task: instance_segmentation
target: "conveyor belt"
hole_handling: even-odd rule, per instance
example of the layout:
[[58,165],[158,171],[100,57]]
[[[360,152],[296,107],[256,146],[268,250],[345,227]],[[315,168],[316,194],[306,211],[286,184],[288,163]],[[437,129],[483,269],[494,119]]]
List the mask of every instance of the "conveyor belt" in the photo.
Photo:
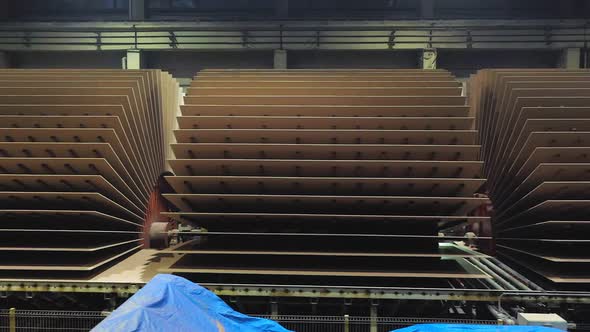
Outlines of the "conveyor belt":
[[169,75],[156,70],[123,71],[119,70],[81,70],[55,69],[25,70],[0,70],[0,216],[3,221],[0,226],[1,278],[17,274],[24,279],[40,276],[44,278],[89,278],[111,264],[143,247],[143,235],[153,187],[164,168],[167,141],[165,133],[176,113],[178,86]]
[[568,284],[577,284],[579,288],[590,282],[589,266],[590,260],[589,248],[590,234],[587,220],[590,192],[589,182],[590,172],[588,156],[590,151],[590,97],[590,72],[583,70],[538,70],[505,69],[499,70],[482,70],[474,76],[472,99],[476,115],[485,173],[488,179],[488,193],[495,207],[494,225],[499,254],[506,259],[529,270],[532,276],[543,277],[553,282],[551,287],[566,288]]
[[253,280],[260,284],[281,282],[287,276],[293,276],[293,284],[308,282],[317,285],[351,284],[380,285],[387,281],[419,284],[447,278],[487,279],[488,275],[464,259],[466,252],[437,248],[439,227],[485,219],[469,215],[487,201],[473,196],[485,181],[480,178],[482,163],[477,160],[479,146],[475,144],[476,132],[458,82],[447,71],[398,70],[239,71],[225,70],[204,70],[198,74],[188,90],[175,133],[177,143],[171,146],[176,158],[169,161],[174,175],[165,177],[175,192],[164,195],[177,209],[162,215],[208,231],[199,233],[178,233],[182,237],[198,237],[163,252],[183,257],[162,271],[188,276],[198,282]]

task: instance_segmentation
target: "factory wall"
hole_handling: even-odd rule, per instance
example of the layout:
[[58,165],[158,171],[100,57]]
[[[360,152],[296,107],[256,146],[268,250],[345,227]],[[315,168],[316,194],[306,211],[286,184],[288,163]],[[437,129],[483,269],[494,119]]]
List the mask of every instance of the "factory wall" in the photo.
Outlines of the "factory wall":
[[113,51],[104,52],[86,51],[57,51],[45,52],[34,51],[30,52],[9,52],[9,58],[10,66],[16,68],[98,68],[105,69],[122,67],[122,59],[125,55],[125,52]]
[[399,68],[419,68],[419,56],[417,51],[317,51],[312,50],[308,51],[288,51],[288,68],[300,69],[301,68]]
[[437,67],[451,71],[456,77],[467,77],[482,68],[555,68],[560,66],[561,51],[557,50],[439,50],[437,58]]
[[147,68],[160,69],[170,72],[175,78],[192,78],[197,71],[207,68],[231,68],[254,69],[269,69],[273,68],[273,55],[272,51],[248,51],[244,52],[236,51],[204,51],[200,52],[182,51],[164,51],[160,52],[145,52]]
[[[207,68],[273,69],[273,51],[150,51],[142,53],[145,68],[166,70],[183,83],[190,79],[198,71]],[[562,52],[558,50],[445,50],[439,49],[437,57],[437,67],[449,70],[459,78],[465,78],[482,68],[553,68],[560,67]],[[421,68],[420,52],[416,50],[354,51],[324,51],[311,50],[307,51],[287,51],[288,68],[294,69],[317,68]],[[122,68],[122,59],[126,53],[122,51],[50,51],[46,52],[33,51],[29,52],[7,52],[8,66],[16,68]]]

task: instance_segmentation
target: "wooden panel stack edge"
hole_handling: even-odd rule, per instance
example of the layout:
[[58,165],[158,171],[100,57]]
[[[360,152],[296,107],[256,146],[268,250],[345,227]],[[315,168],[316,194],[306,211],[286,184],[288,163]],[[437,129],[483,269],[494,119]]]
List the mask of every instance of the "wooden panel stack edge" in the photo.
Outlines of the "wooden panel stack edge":
[[143,231],[149,198],[159,177],[168,167],[165,160],[170,157],[170,134],[176,127],[179,99],[179,86],[169,74],[156,70],[105,70],[37,69],[33,70],[3,69],[0,73],[0,177],[0,214],[3,222],[0,228],[0,249],[3,259],[0,265],[0,275],[4,278],[45,278],[82,279],[91,277],[119,259],[143,247]]
[[488,278],[484,272],[467,263],[466,252],[438,248],[438,230],[452,224],[487,219],[471,215],[486,199],[473,196],[483,183],[474,123],[459,84],[449,72],[441,70],[205,70],[198,73],[191,84],[178,120],[180,129],[174,132],[177,142],[171,147],[176,157],[169,161],[175,176],[165,177],[177,193],[164,195],[177,209],[163,215],[202,229],[201,236],[165,251],[184,255],[176,263],[163,271],[183,275],[202,283],[308,284],[319,285],[440,285],[448,278]]
[[477,117],[478,141],[481,146],[481,156],[488,181],[487,189],[495,210],[493,221],[498,253],[510,262],[525,268],[531,277],[546,283],[550,288],[569,289],[587,287],[590,282],[590,221],[589,217],[590,190],[590,70],[535,69],[496,69],[480,71],[472,77],[470,100]]

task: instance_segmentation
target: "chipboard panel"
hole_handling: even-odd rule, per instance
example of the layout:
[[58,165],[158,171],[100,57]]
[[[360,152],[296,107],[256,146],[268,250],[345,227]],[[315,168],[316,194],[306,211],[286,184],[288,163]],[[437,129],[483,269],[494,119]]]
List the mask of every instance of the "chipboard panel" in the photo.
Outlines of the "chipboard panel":
[[163,195],[175,208],[164,216],[200,229],[199,236],[163,251],[181,256],[176,263],[161,271],[179,274],[204,283],[229,283],[376,286],[380,285],[441,284],[448,278],[483,279],[490,277],[464,259],[471,254],[456,247],[439,247],[439,230],[450,225],[484,219],[472,213],[487,200],[474,195],[484,182],[474,121],[462,93],[461,84],[445,70],[205,70],[198,73],[188,89],[172,147],[175,157],[169,161],[174,175],[165,177],[175,192]]
[[540,70],[505,69],[499,70],[481,70],[472,79],[471,102],[477,114],[478,142],[482,146],[481,155],[488,180],[487,189],[495,210],[493,221],[497,250],[502,257],[528,270],[531,274],[552,282],[553,287],[565,289],[582,287],[590,282],[589,262],[590,224],[588,216],[590,196],[590,72],[586,70]]
[[178,85],[169,74],[156,70],[85,70],[53,69],[28,70],[9,69],[0,71],[0,186],[0,250],[2,257],[0,272],[1,278],[82,279],[95,274],[144,246],[144,227],[149,217],[149,200],[158,177],[164,172],[167,140],[165,135],[176,112],[179,94]]

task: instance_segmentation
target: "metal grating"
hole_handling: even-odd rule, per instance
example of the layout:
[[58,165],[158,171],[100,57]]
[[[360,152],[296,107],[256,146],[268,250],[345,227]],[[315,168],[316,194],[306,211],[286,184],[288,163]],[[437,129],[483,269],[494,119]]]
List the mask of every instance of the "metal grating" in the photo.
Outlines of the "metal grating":
[[165,177],[175,192],[163,196],[177,208],[164,216],[201,228],[197,237],[165,251],[179,256],[176,263],[162,271],[186,275],[201,283],[279,283],[288,278],[290,284],[341,285],[362,283],[369,286],[390,285],[398,281],[405,284],[414,280],[440,285],[445,278],[482,279],[490,276],[466,260],[468,251],[439,248],[437,231],[446,225],[482,218],[469,215],[486,200],[472,196],[484,182],[480,177],[482,163],[477,160],[476,132],[457,81],[446,71],[400,70],[338,70],[264,71],[206,70],[199,73],[188,90],[172,148],[177,158],[169,161],[175,176]]
[[589,109],[590,72],[585,70],[505,70],[482,70],[473,77],[472,93],[479,131],[479,142],[482,146],[481,156],[485,163],[485,173],[488,179],[488,191],[495,208],[494,224],[498,251],[505,258],[552,282],[559,288],[577,287],[590,282],[588,270],[590,241],[589,233],[588,208],[590,200],[590,165],[588,160],[590,145]]
[[8,278],[83,278],[94,274],[118,259],[143,247],[142,237],[149,197],[156,181],[164,169],[166,146],[165,130],[170,129],[169,117],[173,117],[178,95],[178,86],[168,74],[155,70],[128,71],[116,70],[71,70],[67,69],[25,70],[0,70],[0,215],[3,221],[0,227],[1,276]]

